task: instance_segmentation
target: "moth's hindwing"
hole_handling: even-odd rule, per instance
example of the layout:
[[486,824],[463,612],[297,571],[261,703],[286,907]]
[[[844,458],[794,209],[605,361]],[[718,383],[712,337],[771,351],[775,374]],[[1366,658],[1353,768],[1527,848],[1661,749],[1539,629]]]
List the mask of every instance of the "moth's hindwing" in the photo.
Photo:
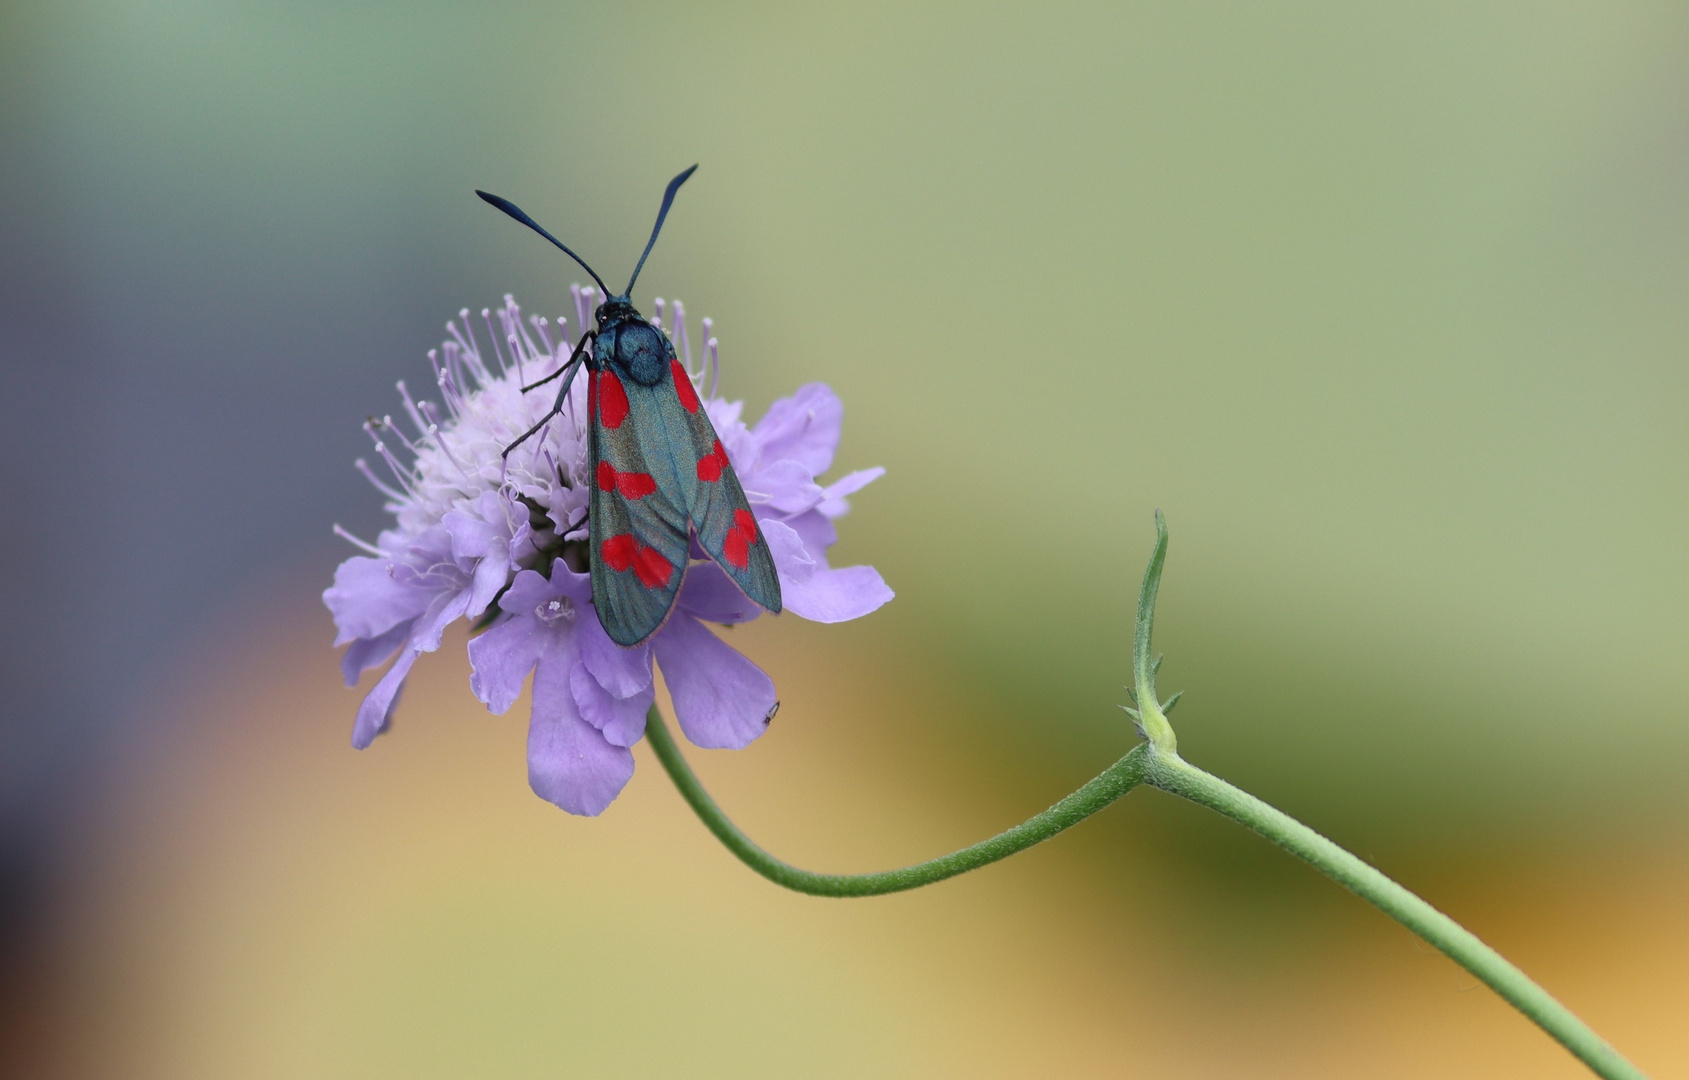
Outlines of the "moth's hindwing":
[[619,376],[611,363],[589,373],[589,466],[592,472],[590,503],[591,578],[595,606],[604,629],[615,642],[628,647],[640,643],[660,628],[673,606],[683,579],[690,548],[684,490],[678,483],[672,457],[661,438],[662,417],[653,412],[652,390]]
[[668,410],[681,491],[685,493],[690,519],[701,547],[755,603],[776,614],[782,610],[781,591],[773,558],[721,442],[682,365],[674,356],[670,345],[670,378],[660,385],[663,406]]

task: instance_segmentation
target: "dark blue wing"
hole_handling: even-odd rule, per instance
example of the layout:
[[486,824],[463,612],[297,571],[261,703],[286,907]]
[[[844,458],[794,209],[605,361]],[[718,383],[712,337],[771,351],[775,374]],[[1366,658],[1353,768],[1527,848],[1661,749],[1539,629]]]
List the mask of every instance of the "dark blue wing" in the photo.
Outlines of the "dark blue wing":
[[673,459],[661,436],[662,417],[653,414],[650,389],[621,378],[608,366],[590,373],[589,404],[589,465],[593,473],[590,506],[591,573],[594,601],[603,628],[616,643],[629,647],[643,641],[659,629],[671,611],[682,582],[690,548],[685,497],[674,476]]
[[703,550],[734,580],[750,599],[775,614],[782,610],[780,587],[773,558],[724,448],[685,371],[670,349],[670,376],[662,395],[668,429],[683,433],[676,439],[680,488],[684,493],[691,525]]

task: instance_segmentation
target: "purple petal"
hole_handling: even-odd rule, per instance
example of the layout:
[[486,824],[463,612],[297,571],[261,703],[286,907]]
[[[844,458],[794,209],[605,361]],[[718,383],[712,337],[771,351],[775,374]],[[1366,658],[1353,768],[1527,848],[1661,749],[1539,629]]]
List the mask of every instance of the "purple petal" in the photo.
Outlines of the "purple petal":
[[678,600],[681,609],[701,620],[721,624],[735,624],[751,621],[763,614],[765,610],[748,598],[735,582],[714,562],[693,564],[688,570]]
[[895,596],[876,569],[870,566],[853,566],[839,569],[818,569],[800,583],[781,575],[782,601],[785,609],[805,619],[823,623],[833,623],[851,620],[872,612]]
[[742,748],[763,733],[778,703],[772,681],[756,666],[692,618],[683,614],[673,617],[654,639],[654,651],[670,692],[677,721],[690,741],[703,748]]
[[649,646],[644,644],[629,648],[617,645],[604,630],[593,607],[583,607],[576,631],[583,663],[594,678],[613,697],[625,699],[651,689],[653,682]]
[[390,724],[392,714],[409,671],[420,654],[415,648],[407,647],[400,652],[397,659],[366,696],[360,705],[355,718],[352,744],[355,749],[366,749]]
[[347,686],[355,686],[363,671],[380,665],[392,656],[408,637],[414,621],[410,620],[397,625],[378,637],[355,640],[342,657],[341,664],[343,676]]
[[430,652],[438,649],[445,628],[457,619],[465,615],[470,598],[468,590],[452,593],[440,593],[432,603],[428,611],[421,616],[413,628],[412,644],[419,652]]
[[443,526],[435,525],[414,537],[391,565],[390,573],[399,584],[431,594],[450,589],[462,588],[470,579],[452,558],[450,535]]
[[630,749],[612,745],[598,730],[579,716],[568,683],[571,666],[549,661],[540,663],[534,678],[533,706],[528,739],[529,786],[542,798],[573,814],[596,816],[612,802],[633,775],[634,761]]
[[754,506],[766,505],[783,514],[801,513],[818,505],[822,499],[822,490],[813,480],[813,474],[800,462],[783,460],[755,470],[741,478],[746,490],[747,498]]
[[364,749],[389,725],[392,711],[409,670],[421,653],[437,649],[445,626],[463,615],[467,601],[467,593],[443,594],[437,596],[426,611],[414,624],[410,638],[392,665],[372,689],[361,704],[354,722],[353,747]]
[[799,583],[807,581],[816,572],[816,560],[809,555],[799,534],[781,520],[759,520],[758,523],[768,544],[779,575],[784,596],[788,582]]
[[441,519],[451,539],[451,556],[465,572],[473,571],[473,582],[467,613],[472,617],[480,615],[509,580],[513,554],[524,546],[529,530],[526,512],[516,515],[510,506],[497,492],[487,491],[478,496],[471,505],[474,512],[449,511]]
[[706,411],[718,433],[725,438],[729,431],[742,428],[740,418],[743,408],[743,401],[729,401],[713,397],[705,403]]
[[643,691],[625,699],[616,698],[607,691],[584,665],[577,664],[570,672],[570,688],[580,716],[603,734],[606,740],[615,746],[630,747],[643,736],[647,712],[656,696],[654,684],[648,685]]
[[392,572],[393,560],[355,555],[341,563],[335,572],[334,584],[322,593],[323,602],[330,609],[338,631],[334,644],[338,646],[359,639],[377,639],[401,623],[413,620],[427,608],[431,595],[429,591],[410,587],[395,580]]
[[[572,601],[590,599],[590,579],[583,575],[573,575],[560,559],[554,563],[550,578],[536,570],[522,570],[517,573],[509,588],[500,598],[499,607],[510,614],[524,617],[535,616],[541,605],[554,598],[561,596],[569,597]],[[582,587],[574,578],[581,578],[585,582],[584,593]]]
[[820,503],[818,509],[829,518],[843,516],[849,509],[847,497],[863,488],[886,473],[884,467],[875,467],[869,469],[854,471],[823,489]]
[[780,522],[798,535],[805,555],[820,569],[828,568],[827,551],[838,539],[836,528],[831,519],[818,510],[784,519]]
[[813,478],[830,468],[839,438],[843,412],[840,400],[825,384],[813,383],[801,387],[792,397],[777,400],[751,431],[761,443],[761,460],[768,462],[791,460],[802,464]]
[[[542,657],[567,653],[567,664],[574,665],[578,654],[577,622],[596,621],[590,606],[590,578],[570,572],[560,559],[554,563],[550,580],[535,570],[521,570],[499,601],[499,607],[510,616],[471,640],[468,648],[472,665],[471,688],[493,713],[503,714],[519,696],[526,675]],[[553,602],[564,601],[560,608]]]
[[470,685],[472,692],[495,714],[504,714],[520,695],[524,680],[547,649],[551,636],[548,629],[534,617],[513,616],[481,633],[469,642],[468,653],[472,666]]

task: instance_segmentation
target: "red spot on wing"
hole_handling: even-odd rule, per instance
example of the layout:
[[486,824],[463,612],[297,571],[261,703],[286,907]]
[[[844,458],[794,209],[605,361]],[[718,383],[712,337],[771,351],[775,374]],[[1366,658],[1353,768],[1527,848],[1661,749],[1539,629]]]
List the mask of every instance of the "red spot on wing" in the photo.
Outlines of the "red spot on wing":
[[700,407],[700,401],[684,367],[678,359],[671,361],[671,369],[678,397],[683,407],[690,413],[697,413]]
[[700,459],[697,464],[697,476],[701,481],[710,482],[719,481],[723,471],[729,463],[723,444],[717,439],[711,453]]
[[629,532],[607,538],[601,545],[600,554],[606,565],[615,572],[625,572],[631,568],[642,585],[649,589],[665,587],[672,581],[676,568],[657,550],[642,543]]
[[656,491],[655,479],[651,474],[635,472],[620,472],[617,477],[617,489],[628,500],[637,500]]
[[727,531],[723,545],[723,554],[729,564],[740,570],[747,569],[750,545],[757,539],[757,527],[753,515],[745,509],[734,509],[734,525]]
[[616,470],[608,461],[600,460],[596,472],[596,482],[601,491],[618,491],[627,499],[636,500],[655,492],[656,486],[654,478],[651,474]]
[[617,429],[624,422],[629,412],[629,402],[626,392],[619,379],[609,368],[600,372],[595,382],[597,393],[597,414],[600,421],[606,428]]
[[735,529],[728,532],[724,540],[723,555],[730,564],[740,570],[746,569],[748,565],[749,546],[741,534]]
[[640,582],[649,590],[667,586],[675,573],[675,568],[657,549],[640,545],[634,557],[634,570]]
[[630,568],[633,562],[638,545],[636,539],[630,534],[620,534],[607,538],[601,545],[600,554],[610,568],[618,572],[624,572]]
[[748,510],[740,508],[734,511],[735,528],[745,535],[747,542],[754,541],[757,537],[757,526],[754,516]]

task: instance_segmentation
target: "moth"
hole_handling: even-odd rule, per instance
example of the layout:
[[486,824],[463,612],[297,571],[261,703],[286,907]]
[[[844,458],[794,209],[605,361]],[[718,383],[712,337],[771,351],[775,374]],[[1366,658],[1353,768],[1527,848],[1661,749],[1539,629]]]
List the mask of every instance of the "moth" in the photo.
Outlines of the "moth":
[[673,610],[695,543],[757,604],[773,613],[781,612],[781,593],[773,558],[722,444],[670,339],[636,310],[630,299],[633,286],[657,239],[679,187],[697,170],[695,164],[669,181],[650,238],[625,289],[615,296],[585,261],[510,201],[477,189],[476,195],[548,240],[588,271],[607,299],[594,310],[595,327],[587,330],[565,364],[554,373],[522,389],[526,392],[560,378],[562,382],[550,412],[503,451],[507,455],[561,412],[573,380],[584,367],[589,381],[590,569],[594,605],[604,629],[617,644],[632,647],[652,637]]

